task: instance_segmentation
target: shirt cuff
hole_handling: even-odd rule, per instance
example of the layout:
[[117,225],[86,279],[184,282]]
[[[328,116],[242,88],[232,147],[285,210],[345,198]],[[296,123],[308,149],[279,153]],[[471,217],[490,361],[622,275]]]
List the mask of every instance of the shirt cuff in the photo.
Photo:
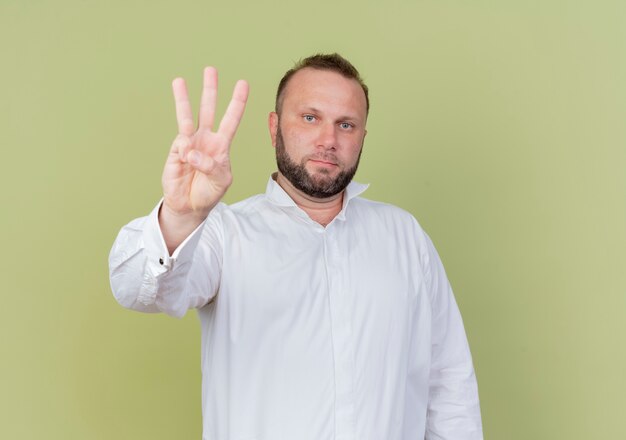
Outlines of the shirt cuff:
[[138,297],[138,301],[146,305],[155,304],[159,278],[160,277],[173,270],[179,265],[192,259],[193,255],[201,236],[201,231],[206,221],[206,219],[177,247],[170,257],[159,223],[158,216],[160,209],[163,203],[163,198],[157,205],[148,216],[142,235],[142,239],[147,259],[141,288]]

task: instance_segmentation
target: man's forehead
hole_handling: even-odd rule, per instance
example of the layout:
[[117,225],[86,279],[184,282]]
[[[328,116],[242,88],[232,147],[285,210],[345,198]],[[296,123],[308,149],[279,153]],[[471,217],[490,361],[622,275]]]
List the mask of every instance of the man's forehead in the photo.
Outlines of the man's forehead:
[[310,67],[306,67],[296,72],[290,79],[287,84],[286,88],[310,88],[322,86],[331,83],[344,84],[348,87],[356,87],[361,88],[357,80],[353,78],[349,78],[336,71],[325,69],[321,69]]
[[348,78],[337,72],[330,70],[307,67],[300,70],[293,75],[288,82],[285,88],[283,100],[296,104],[304,104],[301,99],[306,98],[314,99],[317,98],[322,99],[326,97],[338,100],[342,99],[352,99],[363,102],[362,103],[365,110],[366,104],[365,93],[357,80],[353,78]]

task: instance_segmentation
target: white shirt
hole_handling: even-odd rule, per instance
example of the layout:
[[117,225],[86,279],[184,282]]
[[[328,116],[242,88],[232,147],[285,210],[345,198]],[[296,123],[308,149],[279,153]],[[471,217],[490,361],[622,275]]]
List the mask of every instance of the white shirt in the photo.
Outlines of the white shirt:
[[233,205],[219,204],[204,222],[169,256],[158,225],[158,207],[148,216],[133,221],[122,229],[110,254],[111,285],[116,298],[123,306],[145,312],[162,312],[181,318],[190,307],[198,310],[202,334],[202,368],[203,440],[359,440],[482,439],[482,432],[476,380],[461,317],[439,258],[430,240],[412,216],[399,208],[357,197],[367,187],[353,182],[347,187],[341,212],[326,228],[311,220],[272,178],[266,192]]

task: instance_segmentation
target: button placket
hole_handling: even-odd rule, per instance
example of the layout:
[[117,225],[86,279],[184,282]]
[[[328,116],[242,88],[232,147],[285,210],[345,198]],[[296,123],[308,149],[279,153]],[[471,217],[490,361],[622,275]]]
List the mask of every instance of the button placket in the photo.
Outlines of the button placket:
[[326,271],[328,278],[328,290],[333,340],[333,348],[335,368],[335,390],[336,394],[335,409],[335,438],[343,440],[355,440],[354,387],[354,358],[352,338],[351,317],[349,309],[349,300],[345,288],[343,265],[339,244],[336,238],[336,228],[331,226],[326,229],[324,236],[324,244]]

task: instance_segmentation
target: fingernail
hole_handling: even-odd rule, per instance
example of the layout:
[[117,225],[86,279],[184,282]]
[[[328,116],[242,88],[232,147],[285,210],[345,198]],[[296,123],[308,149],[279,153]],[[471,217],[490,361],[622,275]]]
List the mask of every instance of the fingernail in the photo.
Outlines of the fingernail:
[[193,150],[189,152],[188,157],[188,161],[193,165],[198,165],[200,161],[200,156],[198,152],[194,150]]

